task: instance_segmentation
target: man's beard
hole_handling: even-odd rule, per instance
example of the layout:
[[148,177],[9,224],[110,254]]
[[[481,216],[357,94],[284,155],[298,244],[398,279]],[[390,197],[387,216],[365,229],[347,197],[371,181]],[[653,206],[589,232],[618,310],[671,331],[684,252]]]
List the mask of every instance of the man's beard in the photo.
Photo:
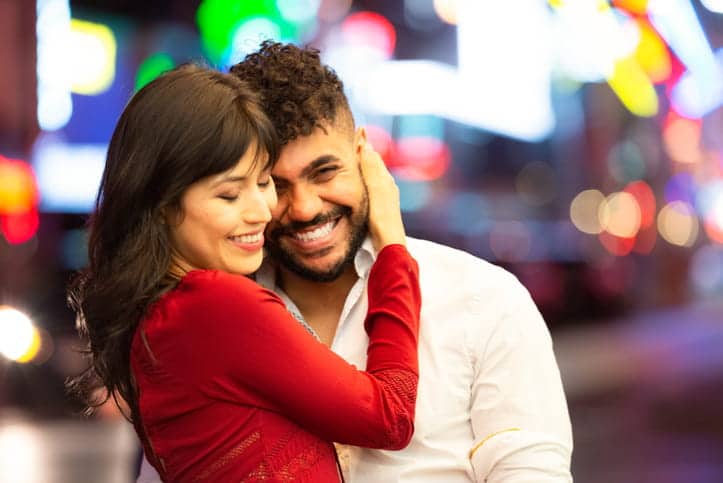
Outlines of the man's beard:
[[[355,214],[349,206],[337,206],[329,212],[318,215],[309,222],[293,222],[286,225],[281,225],[274,228],[268,233],[266,246],[274,260],[286,269],[309,281],[320,282],[330,282],[336,280],[348,266],[352,265],[356,254],[363,243],[368,231],[368,197],[365,190],[362,202]],[[294,232],[309,227],[326,223],[341,216],[349,219],[350,229],[347,250],[337,263],[324,270],[314,269],[306,265],[291,251],[285,248],[279,242],[282,236],[289,235]]]

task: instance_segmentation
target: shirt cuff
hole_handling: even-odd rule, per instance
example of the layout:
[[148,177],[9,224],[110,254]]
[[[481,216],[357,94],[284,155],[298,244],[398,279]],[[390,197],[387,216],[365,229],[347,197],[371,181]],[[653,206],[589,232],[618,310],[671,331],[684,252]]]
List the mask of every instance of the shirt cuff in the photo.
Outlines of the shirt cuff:
[[470,450],[470,458],[476,481],[491,483],[569,483],[573,481],[570,471],[571,447],[560,441],[547,434],[515,428],[509,428],[487,435],[476,443]]

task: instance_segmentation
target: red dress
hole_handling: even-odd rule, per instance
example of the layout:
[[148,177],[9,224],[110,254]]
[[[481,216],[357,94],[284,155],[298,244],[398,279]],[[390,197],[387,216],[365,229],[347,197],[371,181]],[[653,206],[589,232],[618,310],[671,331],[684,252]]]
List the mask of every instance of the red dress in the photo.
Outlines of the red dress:
[[332,441],[373,448],[400,449],[408,444],[412,435],[418,376],[417,341],[421,300],[419,290],[417,265],[402,245],[391,245],[380,252],[370,274],[368,288],[369,311],[364,325],[369,335],[367,373],[357,370],[311,336],[289,313],[279,297],[247,278],[218,271],[202,270],[189,272],[172,291],[165,294],[152,306],[136,332],[131,349],[131,365],[138,389],[140,421],[135,424],[149,460],[166,482],[306,481],[321,482],[340,481]]

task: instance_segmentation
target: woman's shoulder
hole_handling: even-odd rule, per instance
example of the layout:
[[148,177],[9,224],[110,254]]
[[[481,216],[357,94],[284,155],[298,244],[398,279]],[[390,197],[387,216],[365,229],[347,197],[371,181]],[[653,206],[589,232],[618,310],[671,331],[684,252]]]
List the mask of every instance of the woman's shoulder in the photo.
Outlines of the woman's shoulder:
[[217,304],[224,306],[256,304],[271,298],[277,298],[276,295],[264,288],[248,277],[217,270],[193,270],[185,275],[174,291],[175,298],[194,305],[200,305],[207,310]]
[[191,334],[201,331],[212,331],[216,328],[222,329],[228,324],[238,324],[241,314],[248,323],[254,320],[254,315],[264,313],[269,303],[280,303],[280,299],[274,294],[247,277],[216,270],[195,270],[186,274],[172,291],[165,294],[151,309],[147,321],[148,328],[178,331]]

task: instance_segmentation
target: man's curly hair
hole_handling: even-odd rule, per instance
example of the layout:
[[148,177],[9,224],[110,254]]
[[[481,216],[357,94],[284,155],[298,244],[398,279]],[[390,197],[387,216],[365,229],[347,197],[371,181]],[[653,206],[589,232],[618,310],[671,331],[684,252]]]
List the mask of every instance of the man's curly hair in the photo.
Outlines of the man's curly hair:
[[309,136],[316,127],[326,131],[325,126],[350,128],[353,134],[353,120],[347,99],[343,90],[343,83],[332,69],[322,64],[318,50],[307,47],[302,48],[291,44],[284,44],[268,40],[263,42],[257,52],[247,55],[243,61],[231,67],[230,72],[242,79],[261,94],[264,110],[276,128],[281,146],[301,136]]

